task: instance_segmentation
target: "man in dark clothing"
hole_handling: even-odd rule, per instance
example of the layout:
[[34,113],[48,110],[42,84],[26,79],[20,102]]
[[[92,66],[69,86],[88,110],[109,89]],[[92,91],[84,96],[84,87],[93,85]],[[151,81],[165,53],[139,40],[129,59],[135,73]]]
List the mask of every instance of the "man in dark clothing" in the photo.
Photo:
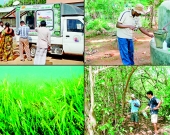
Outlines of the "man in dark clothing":
[[153,96],[153,92],[152,91],[148,91],[147,94],[146,94],[149,99],[149,101],[148,105],[144,110],[144,111],[150,108],[151,118],[151,122],[153,123],[154,129],[155,134],[153,135],[157,135],[158,133],[157,127],[158,115],[158,110],[161,104],[161,101],[155,97]]

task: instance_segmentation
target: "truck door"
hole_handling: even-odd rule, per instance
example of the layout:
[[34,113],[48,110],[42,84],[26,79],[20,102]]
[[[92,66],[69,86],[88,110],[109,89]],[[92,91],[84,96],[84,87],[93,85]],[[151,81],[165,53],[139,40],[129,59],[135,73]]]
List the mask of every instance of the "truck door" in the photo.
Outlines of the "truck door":
[[77,54],[83,55],[84,49],[84,28],[83,19],[79,17],[64,17],[64,21],[63,36],[63,47],[64,53],[68,53]]

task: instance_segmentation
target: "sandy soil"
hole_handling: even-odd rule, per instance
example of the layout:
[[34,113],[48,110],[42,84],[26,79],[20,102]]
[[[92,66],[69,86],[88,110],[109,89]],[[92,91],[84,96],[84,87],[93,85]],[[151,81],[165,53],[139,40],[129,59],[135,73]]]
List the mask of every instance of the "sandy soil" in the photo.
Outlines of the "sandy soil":
[[[83,58],[82,56],[68,55],[59,56],[55,55],[48,54],[47,57],[46,61],[46,65],[84,65]],[[15,46],[14,53],[14,60],[12,61],[8,61],[6,62],[0,61],[0,65],[33,65],[33,60],[35,59],[32,59],[32,61],[29,61],[26,59],[26,55],[25,57],[25,61],[20,61],[19,55],[19,51],[17,46]]]
[[[85,64],[88,65],[122,65],[122,62],[120,58],[120,54],[117,46],[117,42],[116,37],[111,35],[109,36],[100,35],[95,37],[90,38],[86,38],[85,43],[86,43],[85,50],[86,53],[85,58]],[[134,35],[135,39],[135,43],[134,41],[135,47],[134,57],[135,65],[151,65],[150,58],[150,42],[151,38],[141,33],[137,32],[136,31]]]

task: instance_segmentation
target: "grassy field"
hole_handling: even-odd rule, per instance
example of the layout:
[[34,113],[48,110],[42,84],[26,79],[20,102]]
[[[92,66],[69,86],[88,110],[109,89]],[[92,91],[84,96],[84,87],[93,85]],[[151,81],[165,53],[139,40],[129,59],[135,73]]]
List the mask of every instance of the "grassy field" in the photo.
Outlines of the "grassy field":
[[8,79],[3,79],[0,83],[0,134],[7,135],[67,135],[80,135],[84,134],[84,81],[83,76],[79,76],[71,79],[53,80],[41,82],[37,80],[30,79],[26,79],[27,81],[16,79],[18,80],[10,82],[6,80]]

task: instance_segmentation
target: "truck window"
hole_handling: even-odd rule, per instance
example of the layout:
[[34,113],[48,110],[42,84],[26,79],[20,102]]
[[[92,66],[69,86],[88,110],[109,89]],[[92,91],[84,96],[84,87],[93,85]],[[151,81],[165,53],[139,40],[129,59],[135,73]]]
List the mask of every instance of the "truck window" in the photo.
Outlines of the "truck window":
[[54,25],[54,14],[52,10],[38,10],[36,13],[36,27],[39,27],[40,23],[42,20],[46,21],[47,26],[51,31],[53,29]]
[[30,27],[30,29],[35,29],[35,24],[34,20],[35,12],[33,11],[28,11],[25,19],[26,25]]
[[67,22],[67,31],[70,32],[83,32],[84,31],[84,27],[83,23],[79,20],[72,19],[68,19]]

